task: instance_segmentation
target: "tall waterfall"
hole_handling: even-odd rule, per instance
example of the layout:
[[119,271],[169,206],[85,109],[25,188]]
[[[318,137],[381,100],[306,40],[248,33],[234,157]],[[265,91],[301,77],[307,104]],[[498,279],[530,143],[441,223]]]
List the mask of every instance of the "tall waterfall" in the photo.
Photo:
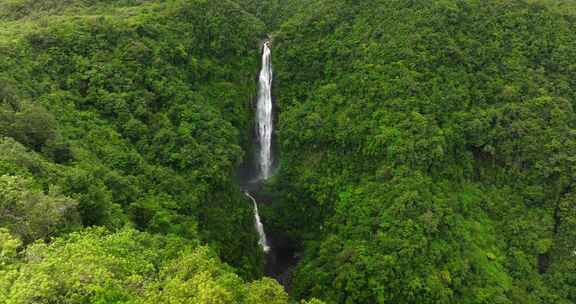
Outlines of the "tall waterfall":
[[253,203],[254,209],[255,224],[259,237],[259,244],[262,248],[265,253],[269,252],[270,248],[267,241],[266,235],[264,231],[264,227],[261,221],[258,211],[258,206],[256,200],[247,192],[245,192],[245,195],[251,199]]
[[271,174],[272,160],[272,140],[273,124],[272,101],[272,85],[273,73],[271,61],[271,52],[269,42],[265,42],[263,47],[262,62],[262,66],[259,77],[259,91],[257,104],[256,125],[259,144],[259,154],[258,161],[261,179],[265,180],[269,178]]
[[[256,113],[256,129],[258,140],[259,149],[258,161],[259,181],[266,180],[271,176],[272,158],[272,153],[271,149],[272,143],[273,121],[272,104],[272,80],[273,74],[271,60],[271,52],[268,40],[263,46],[262,61],[262,66],[259,77],[259,88]],[[256,200],[248,192],[244,192],[253,202],[256,229],[259,235],[259,243],[266,254],[270,249],[267,240],[263,225],[258,212],[258,206]]]

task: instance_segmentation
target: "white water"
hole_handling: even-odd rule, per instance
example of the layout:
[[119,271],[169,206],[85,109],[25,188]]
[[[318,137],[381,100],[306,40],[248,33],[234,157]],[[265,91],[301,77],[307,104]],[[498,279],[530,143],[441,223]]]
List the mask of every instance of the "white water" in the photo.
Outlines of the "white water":
[[268,179],[271,175],[272,159],[272,153],[271,149],[272,141],[273,124],[272,101],[272,87],[273,73],[271,61],[271,52],[269,42],[265,42],[263,46],[262,65],[259,78],[259,89],[256,116],[256,124],[259,146],[259,152],[258,161],[260,173],[260,178],[264,180]]
[[245,195],[251,199],[253,203],[254,209],[255,224],[259,237],[259,244],[262,248],[265,253],[268,253],[270,249],[269,244],[268,246],[266,235],[264,231],[264,227],[261,221],[258,211],[258,206],[256,200],[247,192],[245,192]]
[[[272,143],[273,121],[272,104],[272,84],[273,74],[271,60],[271,52],[269,42],[265,42],[263,46],[262,59],[262,66],[259,77],[259,88],[256,113],[256,129],[258,140],[259,149],[258,160],[258,167],[259,173],[258,180],[266,180],[271,176],[272,158],[272,153],[271,149]],[[270,248],[267,242],[265,231],[258,212],[258,206],[256,200],[247,192],[244,193],[253,201],[254,210],[255,224],[259,237],[259,243],[265,253],[269,252]]]

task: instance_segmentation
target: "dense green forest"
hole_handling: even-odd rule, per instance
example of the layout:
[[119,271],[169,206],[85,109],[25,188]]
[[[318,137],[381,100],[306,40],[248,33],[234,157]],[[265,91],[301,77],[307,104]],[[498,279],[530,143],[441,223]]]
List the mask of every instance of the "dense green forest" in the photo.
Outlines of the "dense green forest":
[[283,24],[274,41],[278,104],[281,109],[279,133],[282,154],[281,167],[274,186],[279,204],[269,212],[277,229],[302,242],[305,256],[293,281],[296,297],[316,296],[330,303],[576,303],[576,112],[576,18],[573,1],[502,1],[498,0],[436,1],[334,1],[317,1]]
[[[0,1],[0,221],[1,226],[0,303],[104,303],[121,302],[180,303],[184,301],[206,303],[274,301],[285,304],[287,296],[279,285],[269,280],[250,281],[261,277],[263,261],[254,232],[250,205],[232,180],[232,172],[243,158],[251,117],[250,100],[255,93],[254,76],[260,66],[258,44],[265,31],[264,24],[232,2],[184,1],[26,1]],[[83,232],[82,227],[103,227]]]
[[[576,32],[576,2],[570,0],[227,0],[0,0],[0,303],[321,303],[561,303],[576,303]],[[265,186],[273,202],[261,208],[266,229],[295,243],[302,257],[291,279],[290,297],[274,279],[263,277],[265,259],[254,230],[251,204],[235,181],[235,171],[252,153],[253,101],[257,93],[256,78],[260,65],[260,44],[271,36],[275,77],[276,141],[280,154],[278,172]]]

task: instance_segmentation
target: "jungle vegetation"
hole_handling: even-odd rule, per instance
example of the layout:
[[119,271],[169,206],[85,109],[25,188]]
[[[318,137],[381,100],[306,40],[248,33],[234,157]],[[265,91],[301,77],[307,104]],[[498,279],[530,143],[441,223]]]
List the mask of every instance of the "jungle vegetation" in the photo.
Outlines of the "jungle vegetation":
[[[576,303],[576,12],[573,0],[241,0],[0,0],[0,303],[321,303],[560,303]],[[274,93],[278,117],[275,140],[281,152],[278,172],[265,187],[274,202],[260,209],[267,229],[296,243],[303,257],[294,273],[290,297],[275,280],[263,276],[264,260],[253,225],[251,205],[234,180],[235,171],[252,151],[253,104],[260,61],[259,44],[271,36],[275,76]]]
[[279,141],[282,153],[281,166],[272,186],[277,202],[266,216],[278,232],[285,232],[303,245],[304,257],[293,280],[295,297],[315,296],[329,303],[576,303],[576,115],[574,111],[576,104],[576,23],[574,1],[469,0],[463,1],[315,1],[282,25],[274,38],[277,102],[280,109]]

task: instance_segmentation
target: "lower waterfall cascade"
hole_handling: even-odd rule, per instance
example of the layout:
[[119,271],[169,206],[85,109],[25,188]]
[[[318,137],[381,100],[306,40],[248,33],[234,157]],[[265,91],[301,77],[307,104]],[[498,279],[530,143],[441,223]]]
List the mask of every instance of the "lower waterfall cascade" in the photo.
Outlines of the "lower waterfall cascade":
[[245,195],[251,199],[253,203],[254,213],[255,222],[255,226],[259,236],[259,244],[264,252],[267,253],[270,251],[270,247],[268,244],[267,238],[265,232],[264,233],[264,228],[259,215],[258,209],[258,205],[256,200],[249,192],[245,192]]

